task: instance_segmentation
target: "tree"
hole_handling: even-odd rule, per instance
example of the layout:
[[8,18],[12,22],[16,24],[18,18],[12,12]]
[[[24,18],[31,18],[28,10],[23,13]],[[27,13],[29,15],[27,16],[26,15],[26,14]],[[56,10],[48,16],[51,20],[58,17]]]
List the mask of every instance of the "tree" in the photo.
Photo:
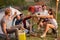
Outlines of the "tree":
[[5,4],[4,0],[0,0],[0,8],[4,7],[5,5]]
[[5,5],[6,6],[12,5],[13,6],[20,6],[26,4],[25,0],[0,0],[0,7]]

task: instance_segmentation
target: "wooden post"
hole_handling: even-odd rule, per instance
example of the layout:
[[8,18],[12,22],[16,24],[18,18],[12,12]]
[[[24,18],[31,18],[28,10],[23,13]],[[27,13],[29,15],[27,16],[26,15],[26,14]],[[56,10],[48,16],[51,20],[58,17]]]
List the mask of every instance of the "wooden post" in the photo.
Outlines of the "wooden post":
[[56,0],[56,21],[57,19],[58,8],[59,0]]
[[[58,8],[59,0],[56,0],[56,21],[57,19]],[[57,32],[57,36],[58,38],[58,34]]]

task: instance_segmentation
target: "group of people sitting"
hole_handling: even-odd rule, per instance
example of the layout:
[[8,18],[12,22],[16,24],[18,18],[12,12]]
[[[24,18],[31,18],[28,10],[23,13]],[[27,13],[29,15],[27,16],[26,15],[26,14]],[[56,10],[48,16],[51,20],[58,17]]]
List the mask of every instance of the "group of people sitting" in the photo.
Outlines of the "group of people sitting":
[[[38,25],[37,29],[40,30],[41,27],[45,27],[45,31],[44,32],[42,36],[41,34],[42,39],[44,37],[46,37],[46,35],[50,28],[51,28],[53,33],[56,34],[56,38],[57,36],[57,30],[58,26],[57,22],[55,18],[55,14],[53,10],[52,9],[48,9],[47,11],[47,6],[45,5],[37,5],[33,6],[30,6],[28,10],[30,12],[26,15],[24,15],[24,14],[19,12],[18,14],[18,11],[15,10],[15,13],[12,9],[11,11],[12,8],[8,7],[10,8],[6,8],[5,13],[5,14],[2,19],[1,22],[1,27],[3,32],[6,36],[6,40],[10,40],[10,37],[9,39],[8,34],[13,33],[15,33],[16,39],[17,40],[18,40],[18,32],[16,31],[20,30],[24,30],[26,33],[27,35],[28,33],[31,34],[35,31],[33,31],[34,29],[32,23],[30,21],[32,20],[29,20],[34,18],[32,17],[36,17],[37,21],[38,21],[37,24]],[[13,12],[14,12],[14,13],[13,14]],[[13,21],[12,22],[12,20],[13,20]],[[11,25],[11,23],[12,23],[12,24]]]

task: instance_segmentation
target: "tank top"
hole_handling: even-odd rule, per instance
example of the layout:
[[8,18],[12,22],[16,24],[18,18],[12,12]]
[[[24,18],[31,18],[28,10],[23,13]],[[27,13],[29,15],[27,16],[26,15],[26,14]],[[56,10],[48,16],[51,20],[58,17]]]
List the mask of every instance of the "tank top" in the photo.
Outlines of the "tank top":
[[51,24],[53,24],[57,29],[58,26],[57,21],[54,19],[49,19]]

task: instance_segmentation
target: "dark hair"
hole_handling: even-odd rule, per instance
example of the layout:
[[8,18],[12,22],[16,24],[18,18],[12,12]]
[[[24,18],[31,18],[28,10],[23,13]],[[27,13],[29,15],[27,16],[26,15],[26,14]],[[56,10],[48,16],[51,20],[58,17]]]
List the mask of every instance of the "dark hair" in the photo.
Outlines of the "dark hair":
[[42,5],[42,7],[46,6],[46,4],[44,5]]
[[20,16],[24,15],[22,14],[18,15]]
[[50,9],[49,10],[51,13],[48,14],[53,15],[53,13],[52,9]]
[[55,19],[55,15],[53,10],[51,9],[49,9],[48,12],[50,11],[52,13],[49,13],[49,15],[53,15]]

